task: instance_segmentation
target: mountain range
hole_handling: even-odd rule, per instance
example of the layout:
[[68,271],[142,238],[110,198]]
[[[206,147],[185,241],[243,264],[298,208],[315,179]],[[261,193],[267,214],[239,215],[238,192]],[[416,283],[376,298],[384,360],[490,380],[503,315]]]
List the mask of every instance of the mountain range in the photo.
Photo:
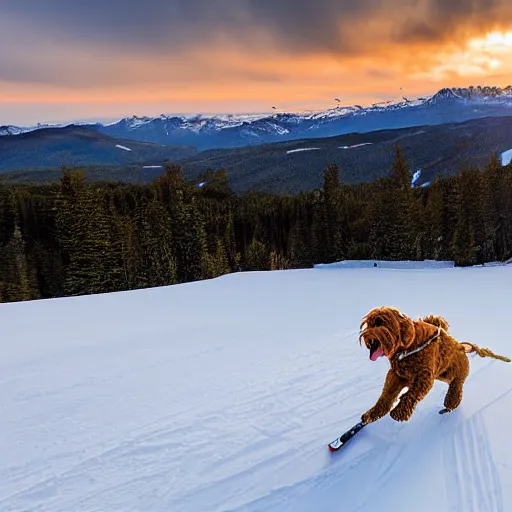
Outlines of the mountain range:
[[[57,130],[64,141],[66,132],[70,131],[70,138],[74,140],[85,131],[89,137],[90,147],[82,146],[82,153],[76,148],[74,153],[57,152],[54,146],[48,146],[47,139],[49,130],[39,130],[30,134],[37,139],[43,134],[40,141],[41,153],[20,149],[12,151],[8,159],[0,158],[0,169],[7,163],[13,168],[19,156],[26,164],[23,171],[2,173],[2,181],[19,182],[53,182],[59,179],[61,172],[60,164],[70,166],[72,161],[91,162],[93,155],[96,163],[81,164],[89,179],[96,180],[112,179],[127,182],[147,182],[161,174],[166,159],[182,165],[184,178],[193,183],[201,183],[206,170],[226,169],[232,190],[240,194],[252,189],[268,192],[292,194],[321,187],[324,167],[328,164],[338,164],[342,182],[347,184],[370,181],[389,174],[395,155],[395,146],[399,144],[415,177],[414,186],[425,186],[437,176],[456,175],[463,167],[473,165],[483,166],[493,153],[502,154],[512,149],[512,116],[470,120],[465,122],[347,134],[330,137],[254,145],[240,148],[215,149],[198,152],[190,148],[173,148],[129,141],[114,139],[88,129],[74,127]],[[45,155],[46,168],[35,168],[27,164],[38,155]],[[22,141],[25,137],[0,137],[0,156],[6,153],[2,143]],[[124,144],[133,151],[120,148]],[[95,154],[93,148],[103,148]],[[101,157],[107,162],[100,165]]]
[[328,163],[338,164],[343,183],[357,183],[372,180],[388,174],[393,161],[395,144],[400,144],[416,178],[415,185],[424,187],[435,177],[455,174],[466,165],[484,165],[493,152],[504,153],[512,149],[512,88],[481,87],[461,89],[442,89],[433,96],[365,108],[358,106],[305,114],[275,114],[271,116],[247,116],[128,118],[112,124],[89,124],[24,128],[10,126],[0,128],[0,170],[4,182],[53,182],[59,178],[62,166],[83,168],[90,179],[114,179],[129,182],[147,182],[160,174],[167,160],[181,165],[186,179],[200,183],[206,170],[226,169],[232,189],[238,192],[254,189],[271,192],[294,193],[321,187],[323,170]]
[[[479,86],[464,88],[445,88],[430,96],[411,99],[405,97],[400,100],[374,104],[366,107],[358,105],[334,108],[316,112],[233,115],[203,116],[186,116],[162,115],[158,117],[127,117],[113,123],[82,123],[81,126],[117,138],[167,145],[178,145],[193,146],[199,150],[247,146],[272,142],[278,142],[308,138],[320,138],[356,132],[365,133],[378,130],[459,122],[479,118],[512,115],[512,86],[504,87]],[[42,128],[51,128],[50,124],[33,127],[0,126],[0,135],[12,136]]]

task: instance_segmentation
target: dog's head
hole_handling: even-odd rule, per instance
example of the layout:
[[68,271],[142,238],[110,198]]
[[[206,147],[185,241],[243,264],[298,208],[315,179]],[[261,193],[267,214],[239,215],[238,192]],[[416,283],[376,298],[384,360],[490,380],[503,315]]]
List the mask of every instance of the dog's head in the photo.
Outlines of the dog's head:
[[413,343],[415,334],[414,324],[412,320],[400,312],[399,309],[392,307],[380,307],[371,310],[363,319],[360,326],[361,330],[359,338],[359,343],[364,342],[365,346],[370,350],[370,359],[375,362],[379,357],[384,356],[390,359],[397,351],[406,349]]

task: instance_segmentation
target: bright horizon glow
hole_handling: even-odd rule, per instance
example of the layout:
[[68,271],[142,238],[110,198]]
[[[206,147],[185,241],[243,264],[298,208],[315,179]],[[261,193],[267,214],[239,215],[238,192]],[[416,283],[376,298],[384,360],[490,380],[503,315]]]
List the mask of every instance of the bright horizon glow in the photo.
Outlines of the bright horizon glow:
[[512,31],[504,33],[497,31],[486,34],[485,38],[478,38],[471,40],[469,44],[471,48],[480,49],[487,49],[493,51],[497,51],[508,50],[508,48],[512,48]]

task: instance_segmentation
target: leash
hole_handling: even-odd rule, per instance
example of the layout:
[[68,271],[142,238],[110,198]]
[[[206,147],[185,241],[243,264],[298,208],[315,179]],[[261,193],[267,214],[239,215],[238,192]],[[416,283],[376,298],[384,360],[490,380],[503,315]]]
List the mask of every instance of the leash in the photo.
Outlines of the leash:
[[400,361],[409,356],[415,353],[419,352],[425,348],[429,345],[440,336],[441,332],[441,327],[438,327],[438,329],[437,334],[425,343],[419,347],[413,350],[400,352],[398,355],[398,361]]

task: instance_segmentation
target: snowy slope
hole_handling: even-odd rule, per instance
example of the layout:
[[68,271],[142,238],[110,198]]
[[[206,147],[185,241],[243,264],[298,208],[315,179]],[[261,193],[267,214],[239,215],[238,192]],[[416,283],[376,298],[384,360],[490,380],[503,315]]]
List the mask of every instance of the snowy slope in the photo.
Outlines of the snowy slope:
[[405,425],[386,418],[369,426],[336,455],[328,452],[327,443],[359,420],[360,413],[374,404],[388,367],[384,358],[372,363],[357,342],[359,320],[372,307],[384,304],[396,305],[412,316],[438,312],[449,318],[452,334],[511,356],[512,346],[502,323],[510,314],[511,267],[469,268],[345,268],[338,266],[299,271],[238,274],[200,283],[109,295],[1,305],[2,345],[0,364],[0,411],[2,426],[0,441],[0,511],[200,512],[233,511],[297,512],[302,511],[384,512],[427,511],[499,512],[512,510],[512,448],[508,436],[512,395],[512,365],[489,359],[471,358],[472,369],[461,408],[449,415],[437,415],[447,386],[440,382]]

